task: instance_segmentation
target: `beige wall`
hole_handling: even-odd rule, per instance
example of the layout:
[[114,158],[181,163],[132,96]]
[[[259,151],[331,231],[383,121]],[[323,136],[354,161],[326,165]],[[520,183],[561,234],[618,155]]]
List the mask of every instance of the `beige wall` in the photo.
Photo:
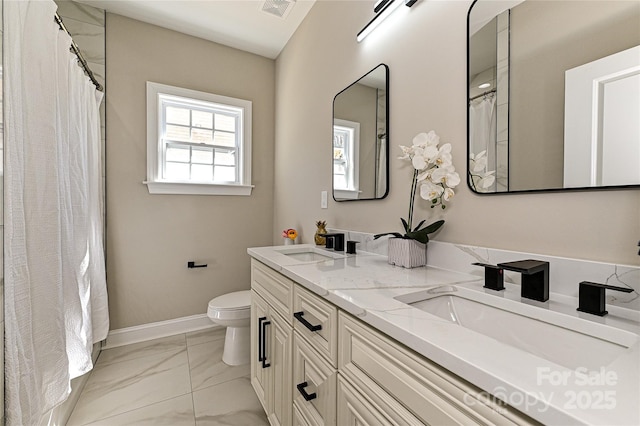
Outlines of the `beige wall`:
[[[444,141],[453,143],[454,164],[464,177],[466,150],[466,19],[470,1],[421,1],[411,9],[401,8],[370,36],[358,45],[354,35],[371,19],[370,3],[319,0],[276,62],[276,134],[274,242],[278,243],[280,229],[294,226],[300,231],[303,242],[313,242],[314,220],[326,219],[331,227],[371,232],[400,231],[399,217],[406,217],[411,173],[398,158],[398,144],[410,144],[414,135],[421,131],[436,130]],[[448,221],[435,239],[445,241],[636,265],[640,264],[636,245],[640,236],[640,190],[624,190],[600,192],[575,192],[482,196],[473,194],[465,185],[463,181],[444,217]],[[333,96],[380,62],[390,65],[390,195],[382,201],[337,203],[330,200],[328,210],[320,209],[320,190],[331,191],[331,108]],[[424,200],[416,202],[416,219],[437,217]]]
[[[510,134],[509,152],[510,158],[509,186],[511,190],[523,190],[543,188],[558,188],[563,186],[564,155],[564,83],[566,70],[633,47],[640,43],[640,3],[632,1],[607,1],[570,2],[526,1],[513,8],[511,13],[510,100],[510,114],[509,118]],[[560,22],[562,25],[547,25],[548,22]]]
[[[186,316],[205,313],[209,299],[227,292],[250,288],[250,270],[246,247],[271,244],[273,221],[274,80],[275,64],[272,60],[116,15],[108,14],[106,48],[108,60],[107,77],[108,92],[107,98],[107,266],[111,329],[120,328]],[[150,81],[250,100],[253,104],[252,179],[255,189],[250,197],[218,196],[150,195],[142,183],[146,178],[146,138],[145,81]],[[209,264],[209,268],[188,270],[185,265],[190,260]]]

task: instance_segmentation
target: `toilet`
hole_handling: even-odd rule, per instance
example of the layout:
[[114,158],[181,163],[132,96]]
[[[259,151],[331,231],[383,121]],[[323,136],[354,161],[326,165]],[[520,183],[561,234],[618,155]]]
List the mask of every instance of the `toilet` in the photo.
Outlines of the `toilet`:
[[215,323],[227,327],[226,332],[222,361],[231,366],[246,364],[250,362],[250,333],[251,299],[250,290],[229,293],[219,296],[211,300],[208,305],[207,316]]

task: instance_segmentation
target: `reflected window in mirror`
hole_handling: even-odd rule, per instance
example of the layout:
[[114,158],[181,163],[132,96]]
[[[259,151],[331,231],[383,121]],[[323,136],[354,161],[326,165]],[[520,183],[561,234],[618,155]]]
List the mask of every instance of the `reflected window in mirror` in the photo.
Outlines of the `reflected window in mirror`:
[[333,136],[333,172],[334,194],[345,199],[358,199],[359,195],[359,153],[360,123],[338,119],[334,119]]
[[637,118],[640,110],[640,2],[610,0],[596,1],[475,0],[468,14],[468,184],[473,191],[480,193],[524,192],[528,191],[631,187],[640,185],[640,129]]
[[388,87],[388,66],[381,64],[336,95],[333,103],[332,162],[333,196],[336,201],[372,200],[384,198],[388,192]]

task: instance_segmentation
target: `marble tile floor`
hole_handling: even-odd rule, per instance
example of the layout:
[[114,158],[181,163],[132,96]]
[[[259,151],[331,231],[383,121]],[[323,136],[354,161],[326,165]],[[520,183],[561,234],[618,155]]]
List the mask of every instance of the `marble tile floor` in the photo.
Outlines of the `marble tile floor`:
[[222,354],[225,328],[215,328],[198,332],[177,335],[102,351],[67,425],[72,426],[88,425],[112,426],[135,425],[207,426],[212,425],[257,426],[269,424],[250,383],[250,365],[232,367],[222,363]]

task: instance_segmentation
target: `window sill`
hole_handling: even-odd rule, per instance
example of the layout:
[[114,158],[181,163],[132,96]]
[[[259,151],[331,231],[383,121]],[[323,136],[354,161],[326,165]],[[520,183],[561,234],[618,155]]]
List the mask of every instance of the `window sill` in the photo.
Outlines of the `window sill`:
[[143,183],[146,185],[150,194],[166,194],[189,195],[213,195],[250,196],[254,185],[230,185],[220,184],[198,183],[173,182],[157,181],[144,181]]
[[359,199],[360,193],[362,191],[354,190],[342,190],[334,189],[334,199],[340,199],[355,200]]

